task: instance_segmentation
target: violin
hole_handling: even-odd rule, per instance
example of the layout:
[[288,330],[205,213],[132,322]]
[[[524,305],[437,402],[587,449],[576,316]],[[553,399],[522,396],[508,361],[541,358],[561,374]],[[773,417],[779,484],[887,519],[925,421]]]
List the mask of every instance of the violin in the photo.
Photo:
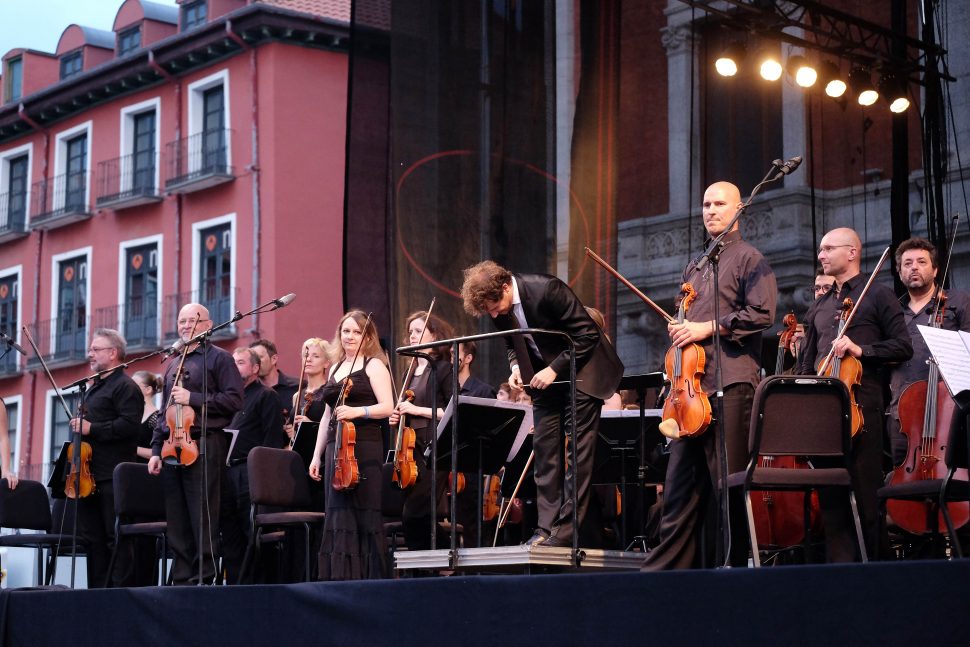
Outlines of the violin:
[[[949,443],[950,425],[956,410],[956,406],[945,385],[939,378],[939,369],[932,357],[929,362],[928,380],[911,383],[903,390],[898,403],[900,430],[907,438],[908,447],[905,461],[894,469],[890,482],[892,486],[924,480],[944,479],[948,470],[944,460],[946,447]],[[925,534],[945,527],[942,511],[937,510],[934,518],[934,504],[928,501],[906,501],[892,498],[887,500],[887,513],[897,526],[913,534]],[[954,528],[960,528],[970,521],[970,511],[966,504],[948,502],[947,506]],[[947,295],[941,290],[938,296],[937,306],[930,323],[933,327],[940,328],[943,322]],[[955,479],[967,479],[967,469],[958,469]]]
[[504,468],[502,468],[501,475],[489,475],[485,476],[482,517],[484,521],[492,521],[499,515],[499,502],[504,474]]
[[[334,468],[332,482],[333,490],[346,490],[355,488],[359,484],[360,478],[359,467],[355,456],[356,430],[354,423],[348,420],[337,422],[334,456]],[[348,394],[353,386],[353,382],[348,375],[340,394],[340,404],[344,406]]]
[[[75,443],[71,442],[67,449],[66,459],[70,466],[70,471],[65,483],[64,493],[67,498],[73,499],[86,497],[95,491],[96,485],[90,467],[92,455],[92,445],[85,441],[80,441],[79,460],[75,460]],[[84,416],[79,411],[79,418]]]
[[[860,360],[847,354],[842,357],[837,357],[831,354],[832,361],[826,367],[824,362],[818,373],[821,376],[836,377],[846,385],[850,396],[851,424],[851,435],[855,436],[862,429],[864,422],[862,409],[856,399],[856,389],[860,386],[863,372]],[[838,330],[837,339],[843,335],[851,314],[854,309],[852,299],[847,297],[843,302]]]
[[[701,434],[706,430],[712,419],[712,409],[708,398],[701,388],[701,378],[703,377],[706,360],[703,348],[698,343],[691,343],[681,348],[673,344],[665,356],[665,370],[670,383],[668,395],[663,407],[662,420],[659,426],[661,433],[670,438],[692,437]],[[681,288],[682,297],[678,312],[677,323],[682,324],[689,306],[696,297],[696,292],[690,282],[685,282]]]
[[[170,431],[169,438],[164,441],[162,446],[161,457],[166,464],[178,466],[188,466],[194,463],[199,455],[199,450],[196,442],[191,436],[190,430],[195,421],[195,413],[193,407],[174,403],[166,407],[166,422]],[[180,366],[175,381],[176,386],[182,386],[183,381],[182,366]]]
[[450,496],[452,492],[452,488],[456,488],[454,493],[459,494],[463,492],[466,486],[466,478],[463,472],[449,472],[447,479],[447,486],[445,494],[446,496]]
[[[392,481],[402,490],[411,486],[416,482],[418,473],[417,466],[414,456],[414,450],[416,439],[416,434],[413,428],[405,425],[405,416],[401,415],[398,425],[398,433],[396,438]],[[403,401],[413,401],[415,396],[414,391],[410,389],[405,389]]]

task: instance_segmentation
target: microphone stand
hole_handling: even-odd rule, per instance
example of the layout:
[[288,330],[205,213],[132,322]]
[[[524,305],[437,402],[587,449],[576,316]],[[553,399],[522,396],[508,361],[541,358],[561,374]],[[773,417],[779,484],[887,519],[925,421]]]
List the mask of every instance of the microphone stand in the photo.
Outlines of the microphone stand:
[[[716,452],[718,467],[718,491],[719,529],[716,547],[716,561],[719,567],[729,567],[731,547],[730,522],[730,507],[728,496],[727,475],[728,477],[727,442],[725,430],[724,393],[722,362],[720,323],[719,262],[719,256],[723,248],[723,239],[731,232],[743,213],[764,185],[779,180],[787,174],[782,166],[775,163],[763,179],[755,186],[746,202],[742,203],[721,233],[715,237],[695,264],[694,273],[702,271],[708,262],[712,263],[714,303],[714,343],[716,362],[715,380],[716,384],[717,432]],[[751,550],[758,550],[755,545]]]

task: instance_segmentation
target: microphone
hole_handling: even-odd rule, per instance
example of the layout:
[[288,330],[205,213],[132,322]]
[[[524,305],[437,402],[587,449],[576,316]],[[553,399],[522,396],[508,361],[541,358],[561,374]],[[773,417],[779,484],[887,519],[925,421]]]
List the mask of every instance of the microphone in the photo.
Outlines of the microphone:
[[286,295],[272,301],[275,307],[270,311],[282,308],[290,304],[296,297],[295,293],[290,293]]
[[777,166],[783,175],[788,175],[797,169],[802,162],[802,156],[795,156],[779,165],[780,160],[774,160],[773,165]]
[[162,352],[162,362],[166,361],[169,358],[176,354],[181,353],[186,344],[180,339],[178,339],[168,348]]
[[25,356],[27,356],[25,349],[17,343],[10,337],[4,332],[0,331],[0,341],[4,342],[18,352]]

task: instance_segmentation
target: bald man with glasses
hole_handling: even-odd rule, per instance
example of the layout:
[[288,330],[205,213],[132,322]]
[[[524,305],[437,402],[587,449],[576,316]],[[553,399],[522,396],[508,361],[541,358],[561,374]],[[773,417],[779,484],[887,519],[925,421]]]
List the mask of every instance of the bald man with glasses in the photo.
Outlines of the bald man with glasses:
[[[914,352],[901,307],[892,290],[882,283],[874,283],[860,305],[859,298],[869,277],[861,275],[862,244],[857,233],[850,228],[838,228],[826,233],[821,242],[817,256],[825,274],[834,278],[833,288],[816,300],[805,316],[805,334],[797,368],[798,374],[814,374],[823,358],[834,348],[836,357],[851,356],[860,360],[863,371],[861,384],[856,391],[856,401],[863,407],[864,427],[853,439],[850,464],[855,483],[868,555],[874,559],[885,553],[888,544],[884,520],[879,510],[876,492],[883,481],[883,465],[886,404],[883,397],[891,365],[909,359]],[[858,559],[849,505],[841,494],[824,491],[819,493],[826,536],[827,560],[831,562],[852,561]],[[852,322],[841,339],[836,341],[842,304],[847,297],[859,306]]]

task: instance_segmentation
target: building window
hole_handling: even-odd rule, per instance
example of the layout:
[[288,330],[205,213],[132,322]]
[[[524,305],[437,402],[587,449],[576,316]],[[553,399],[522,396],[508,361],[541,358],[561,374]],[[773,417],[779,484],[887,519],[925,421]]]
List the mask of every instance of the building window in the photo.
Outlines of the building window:
[[[53,466],[57,459],[64,444],[70,441],[69,418],[57,394],[51,393],[48,399],[48,410],[50,414],[50,436],[48,460],[49,465]],[[79,395],[76,393],[64,394],[64,399],[69,409],[72,413],[76,411]]]
[[19,454],[17,446],[17,439],[18,431],[20,426],[19,421],[20,416],[19,413],[20,408],[19,395],[17,400],[10,399],[3,401],[6,407],[8,430],[8,435],[9,447],[11,455],[10,464],[11,468],[14,472],[18,472]]
[[20,99],[22,95],[22,59],[18,57],[9,60],[7,63],[7,69],[4,78],[5,81],[4,94],[6,101],[16,101]]
[[55,343],[55,356],[81,357],[85,355],[87,336],[87,290],[88,264],[86,254],[58,262],[57,313]]
[[201,147],[201,172],[206,173],[224,172],[226,164],[226,142],[225,119],[224,88],[220,86],[203,91],[203,127]]
[[138,114],[133,116],[132,175],[132,189],[137,194],[154,193],[155,181],[156,141],[156,117],[155,110]]
[[[19,308],[18,304],[19,296],[19,272],[0,277],[0,330],[13,339],[17,339],[20,321],[18,316]],[[5,344],[0,359],[0,373],[8,373],[15,372],[19,365],[19,358],[16,351],[10,346]]]
[[60,79],[62,80],[79,73],[82,71],[82,51],[72,53],[62,56],[60,60]]
[[207,18],[207,5],[206,0],[197,0],[197,1],[184,4],[181,8],[181,31],[186,31],[196,27],[205,23]]
[[136,27],[119,33],[117,37],[117,54],[120,58],[140,48],[141,44],[140,35],[140,27]]
[[64,208],[68,212],[81,212],[86,211],[87,165],[87,134],[85,133],[66,141],[66,167]]
[[232,312],[232,225],[229,222],[212,227],[199,230],[199,283],[200,303],[208,307],[211,321],[220,322],[227,320]]
[[125,268],[124,335],[129,345],[134,347],[152,345],[157,341],[158,317],[158,245],[154,243],[125,249],[126,263]]
[[7,191],[4,204],[0,204],[0,232],[22,227],[25,222],[27,201],[28,175],[29,156],[25,154],[11,159],[7,162]]

